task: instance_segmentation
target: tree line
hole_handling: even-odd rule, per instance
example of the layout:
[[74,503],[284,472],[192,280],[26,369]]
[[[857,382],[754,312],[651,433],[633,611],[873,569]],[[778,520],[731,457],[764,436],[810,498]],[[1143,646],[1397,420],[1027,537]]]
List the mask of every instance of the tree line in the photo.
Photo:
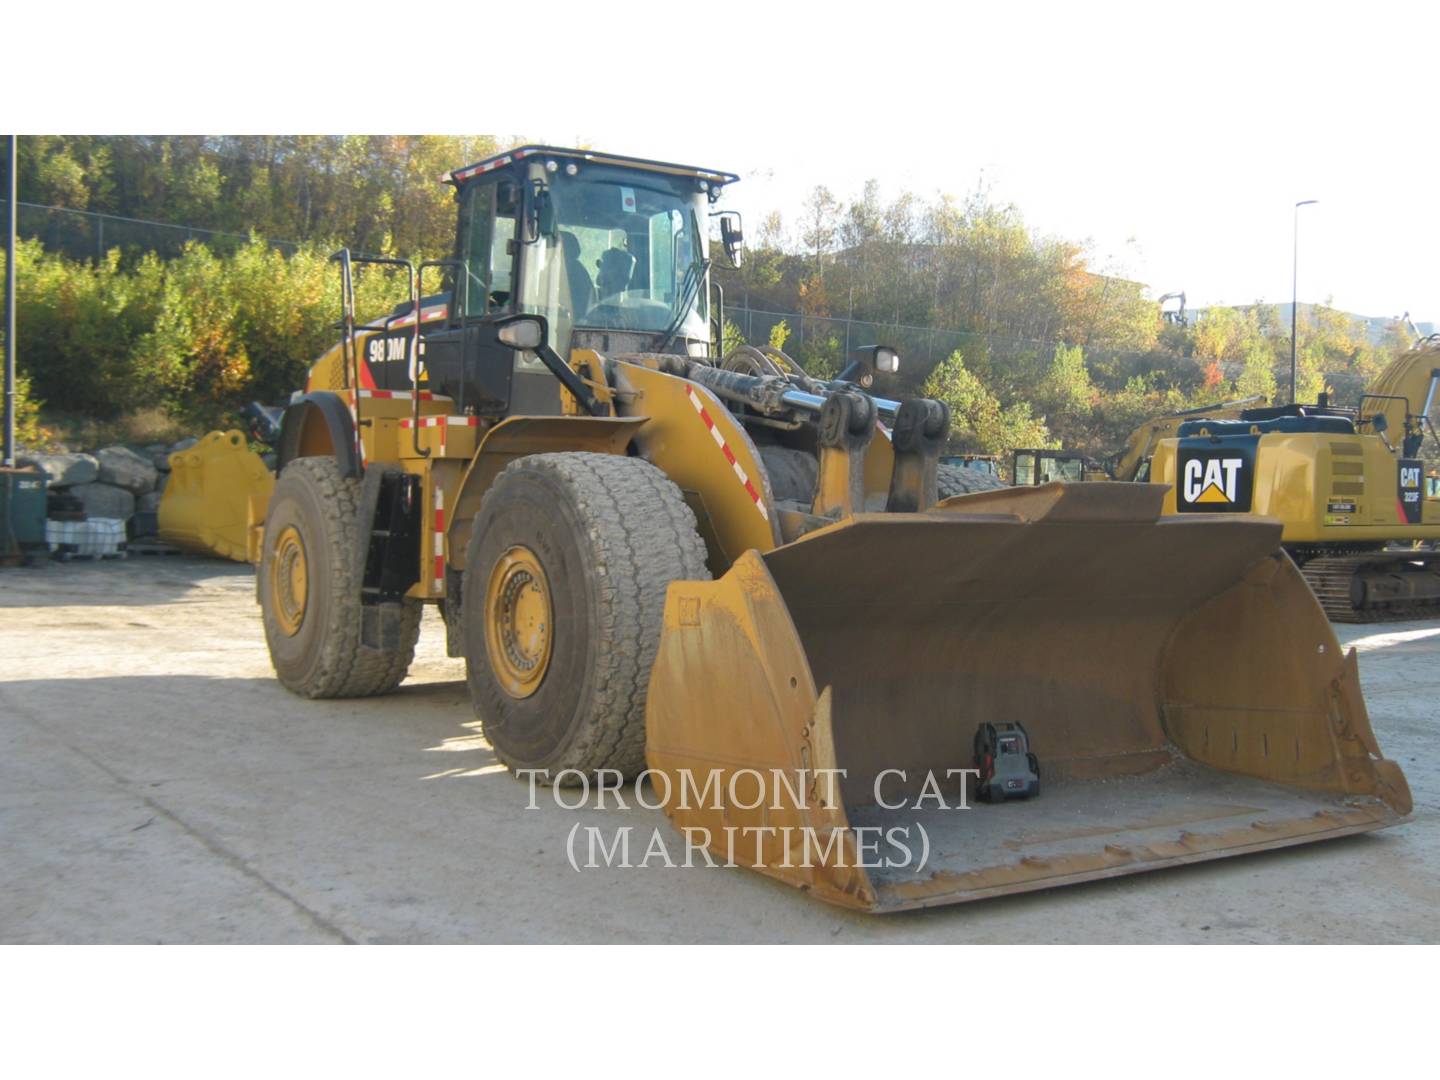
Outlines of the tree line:
[[[454,200],[441,175],[511,144],[491,136],[22,136],[18,176],[21,200],[301,242],[288,256],[257,240],[225,254],[192,242],[177,259],[114,249],[98,259],[75,260],[26,242],[19,252],[20,361],[31,393],[50,410],[108,417],[154,407],[191,424],[226,424],[249,399],[280,400],[300,384],[311,361],[334,337],[336,274],[325,258],[336,246],[429,258],[450,253],[454,231]],[[1067,446],[1099,457],[1116,450],[1131,429],[1150,416],[1252,394],[1288,398],[1289,329],[1271,305],[1211,309],[1189,327],[1166,323],[1143,285],[1111,267],[1097,268],[1086,244],[1032,230],[1019,209],[980,187],[959,198],[901,193],[886,201],[873,180],[850,200],[817,186],[791,222],[775,211],[758,223],[740,269],[716,257],[715,276],[730,303],[794,314],[806,324],[764,329],[816,374],[834,373],[843,363],[844,340],[825,317],[967,334],[959,350],[927,358],[913,353],[887,392],[924,392],[948,401],[955,415],[952,449],[1001,454],[1018,445]],[[1328,387],[1349,404],[1406,338],[1398,326],[1376,344],[1359,321],[1323,305],[1307,313],[1300,332],[1298,398],[1307,401]],[[361,274],[362,309],[373,315],[398,299],[402,284],[391,275]],[[732,324],[722,330],[729,345],[742,336]]]
[[426,258],[447,256],[453,247],[453,189],[438,182],[446,173],[497,152],[506,143],[491,135],[425,136],[25,136],[19,140],[18,184],[20,201],[305,243],[343,243],[363,252],[398,252]]
[[[1289,401],[1290,334],[1275,305],[1210,308],[1184,324],[1166,320],[1144,286],[1111,267],[1096,269],[1088,245],[1031,230],[1020,209],[979,186],[966,196],[925,199],[906,191],[885,202],[873,180],[851,201],[840,200],[825,187],[814,188],[793,225],[776,212],[762,220],[742,267],[719,270],[729,303],[897,326],[891,335],[904,339],[904,323],[973,334],[972,344],[904,366],[890,390],[940,397],[953,407],[952,450],[1002,454],[1017,446],[1066,447],[1103,460],[1120,449],[1131,430],[1151,417],[1257,394],[1270,402]],[[1374,342],[1364,322],[1324,304],[1301,310],[1295,400],[1312,401],[1324,390],[1339,404],[1357,404],[1363,388],[1411,338],[1397,323]],[[838,335],[821,331],[795,347],[806,368],[825,373],[838,369],[842,347]]]

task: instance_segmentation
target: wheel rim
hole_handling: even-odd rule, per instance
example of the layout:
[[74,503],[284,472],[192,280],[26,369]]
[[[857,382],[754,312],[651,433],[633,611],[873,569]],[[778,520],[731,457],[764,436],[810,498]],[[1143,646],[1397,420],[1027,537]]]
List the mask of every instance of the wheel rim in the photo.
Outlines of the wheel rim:
[[275,541],[270,580],[271,607],[280,628],[288,637],[297,634],[303,622],[308,596],[308,567],[304,543],[295,526],[286,526]]
[[553,637],[553,615],[548,582],[544,570],[535,554],[523,545],[508,548],[492,568],[487,589],[485,609],[486,646],[492,668],[502,688],[512,697],[522,699],[534,694],[543,680],[550,660]]

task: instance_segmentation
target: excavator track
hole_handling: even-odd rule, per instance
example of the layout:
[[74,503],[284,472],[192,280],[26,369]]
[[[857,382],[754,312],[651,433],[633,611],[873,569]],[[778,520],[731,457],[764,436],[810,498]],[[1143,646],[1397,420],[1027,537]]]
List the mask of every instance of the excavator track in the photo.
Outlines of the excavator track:
[[[1362,623],[1432,618],[1440,614],[1440,552],[1395,550],[1316,558],[1304,563],[1300,570],[1332,623]],[[1396,589],[1395,582],[1412,579],[1419,589]]]

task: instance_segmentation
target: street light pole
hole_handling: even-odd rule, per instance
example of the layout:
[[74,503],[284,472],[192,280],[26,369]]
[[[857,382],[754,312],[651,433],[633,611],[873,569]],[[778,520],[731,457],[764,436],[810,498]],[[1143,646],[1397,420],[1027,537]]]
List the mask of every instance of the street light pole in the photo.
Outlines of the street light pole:
[[3,453],[3,466],[13,468],[15,463],[16,381],[15,352],[15,262],[17,203],[17,135],[8,135],[6,234],[6,256],[4,314],[5,345],[4,354]]
[[1311,200],[1298,201],[1294,206],[1292,236],[1292,322],[1290,373],[1291,404],[1296,404],[1297,378],[1298,274],[1298,209],[1303,206],[1316,204],[1318,200]]

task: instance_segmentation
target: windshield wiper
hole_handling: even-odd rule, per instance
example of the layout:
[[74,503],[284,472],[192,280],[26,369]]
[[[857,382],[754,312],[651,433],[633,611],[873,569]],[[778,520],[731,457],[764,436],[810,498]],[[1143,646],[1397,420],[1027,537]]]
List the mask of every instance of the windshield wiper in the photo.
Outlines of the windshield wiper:
[[705,278],[711,264],[710,259],[695,259],[691,263],[682,282],[679,304],[669,324],[656,351],[664,353],[677,335],[695,301],[698,290]]

